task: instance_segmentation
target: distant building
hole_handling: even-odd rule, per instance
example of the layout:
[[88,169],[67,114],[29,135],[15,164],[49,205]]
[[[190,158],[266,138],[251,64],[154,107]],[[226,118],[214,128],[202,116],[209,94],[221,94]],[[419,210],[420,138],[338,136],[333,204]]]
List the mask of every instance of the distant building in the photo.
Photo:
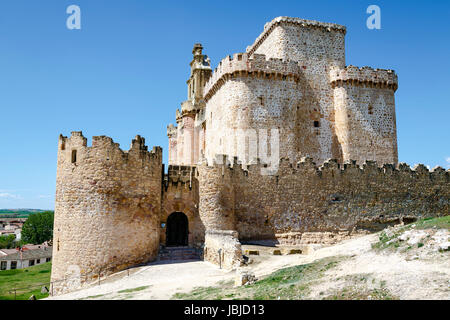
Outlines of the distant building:
[[20,269],[44,263],[51,261],[52,255],[52,247],[44,244],[42,245],[26,245],[19,249],[0,249],[0,270]]
[[14,234],[17,241],[21,240],[21,232],[23,225],[27,218],[23,219],[2,218],[1,220],[0,218],[0,236],[7,236],[13,234]]
[[12,234],[15,235],[15,230],[0,230],[0,236],[7,236]]

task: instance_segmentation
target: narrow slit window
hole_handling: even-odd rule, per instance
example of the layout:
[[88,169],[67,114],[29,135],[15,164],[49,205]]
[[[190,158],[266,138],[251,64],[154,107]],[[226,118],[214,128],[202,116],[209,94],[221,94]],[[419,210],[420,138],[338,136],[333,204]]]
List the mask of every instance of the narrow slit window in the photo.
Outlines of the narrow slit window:
[[72,150],[72,154],[71,161],[72,163],[76,163],[77,159],[77,150]]
[[261,96],[259,98],[258,96],[259,104],[262,106],[264,106],[264,98],[265,97]]

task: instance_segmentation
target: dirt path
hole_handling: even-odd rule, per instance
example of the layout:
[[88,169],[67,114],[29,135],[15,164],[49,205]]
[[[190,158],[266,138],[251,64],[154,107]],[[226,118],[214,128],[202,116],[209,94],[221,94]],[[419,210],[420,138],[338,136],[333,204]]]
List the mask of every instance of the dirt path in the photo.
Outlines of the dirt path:
[[[143,299],[170,299],[175,292],[184,292],[189,291],[198,286],[211,286],[222,280],[231,279],[235,273],[226,272],[207,262],[199,261],[190,261],[186,262],[168,263],[162,264],[154,263],[144,267],[139,267],[140,270],[127,277],[114,281],[67,294],[49,298],[50,299],[61,299],[65,300],[82,299]],[[137,292],[136,288],[145,288]]]
[[[407,261],[404,256],[396,253],[385,254],[375,252],[371,247],[372,243],[378,241],[378,233],[348,240],[333,246],[318,249],[309,255],[290,255],[282,256],[264,255],[253,258],[254,262],[247,267],[260,278],[282,268],[309,263],[326,257],[341,256],[347,257],[334,268],[328,270],[322,278],[312,285],[310,298],[320,299],[322,295],[354,285],[356,278],[364,279],[364,284],[367,288],[381,286],[400,299],[450,299],[450,264],[447,255],[437,261],[425,261],[415,260]],[[235,272],[226,272],[207,262],[197,261],[192,262],[161,264],[151,264],[144,267],[140,267],[138,271],[128,277],[50,299],[169,299],[176,293],[189,292],[196,287],[216,286],[222,282],[234,279]]]

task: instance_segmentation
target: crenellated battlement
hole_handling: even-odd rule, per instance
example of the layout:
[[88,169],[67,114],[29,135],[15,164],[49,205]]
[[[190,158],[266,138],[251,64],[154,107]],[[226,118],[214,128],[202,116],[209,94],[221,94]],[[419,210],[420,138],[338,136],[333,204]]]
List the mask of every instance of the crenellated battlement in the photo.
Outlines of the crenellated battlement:
[[169,138],[170,138],[177,135],[177,127],[172,124],[169,124],[167,127],[167,134]]
[[[73,132],[69,138],[62,135],[59,137],[56,187],[54,240],[59,245],[54,247],[52,272],[53,288],[54,293],[61,293],[75,289],[94,280],[96,276],[104,276],[134,265],[151,261],[157,257],[159,236],[159,222],[162,188],[161,184],[163,171],[161,147],[155,147],[149,151],[144,138],[138,135],[132,140],[129,151],[124,151],[112,138],[105,136],[92,136],[92,145],[88,146],[86,137],[80,132]],[[82,281],[78,284],[65,281],[73,266],[78,266]],[[82,248],[83,255],[78,254]]]
[[[357,172],[360,174],[374,173],[391,175],[396,174],[406,173],[412,176],[417,176],[427,177],[431,179],[447,179],[448,183],[450,180],[450,170],[437,166],[430,171],[424,164],[418,164],[411,168],[407,163],[399,163],[396,167],[392,164],[384,164],[381,166],[375,161],[366,160],[364,164],[358,165],[356,161],[351,160],[341,164],[335,159],[330,159],[326,161],[321,165],[314,163],[312,158],[304,157],[294,165],[288,158],[281,158],[279,163],[278,170],[275,174],[271,174],[271,176],[279,176],[287,174],[292,175],[303,174],[307,171],[313,171],[320,176],[327,176],[330,171],[337,172],[344,175],[349,172],[353,173]],[[199,167],[220,168],[223,174],[227,172],[233,172],[247,176],[251,174],[261,175],[261,169],[268,168],[266,164],[257,159],[256,163],[246,165],[242,165],[238,158],[220,154],[210,161],[205,158]]]
[[196,173],[196,167],[192,166],[185,166],[169,165],[168,170],[168,174],[166,174],[164,178],[166,182],[166,183],[179,184],[177,183],[185,184],[187,183],[191,185],[192,181],[195,177]]
[[133,139],[129,150],[125,151],[121,149],[119,144],[114,142],[112,138],[105,136],[92,136],[92,146],[87,146],[87,138],[84,137],[81,131],[76,131],[71,133],[71,137],[60,135],[58,147],[61,157],[69,159],[72,164],[76,165],[86,158],[102,158],[102,160],[120,161],[127,162],[130,157],[138,157],[149,162],[156,163],[162,163],[162,148],[158,146],[153,147],[152,151],[148,151],[148,148],[145,144],[145,139],[138,135]]
[[342,164],[333,158],[318,166],[310,158],[304,158],[294,165],[286,158],[280,159],[278,170],[270,175],[262,174],[261,170],[266,165],[259,162],[243,167],[236,158],[219,155],[208,165],[206,160],[198,166],[200,197],[200,214],[207,227],[226,230],[233,229],[238,231],[239,239],[252,240],[277,239],[278,235],[293,232],[336,232],[358,230],[378,231],[390,225],[422,218],[448,215],[450,208],[450,171],[439,167],[429,170],[423,165],[417,165],[413,168],[405,164],[394,165],[386,163],[380,167],[375,161],[366,161],[361,167],[355,160]]
[[335,68],[331,68],[330,73],[330,82],[333,88],[334,87],[347,83],[354,85],[366,86],[373,87],[379,87],[390,88],[395,91],[397,90],[398,86],[398,78],[393,70],[379,69],[374,69],[366,66],[361,68],[355,66],[349,65],[345,69]]
[[315,29],[319,29],[323,30],[327,32],[338,32],[346,34],[346,27],[344,26],[332,23],[326,23],[313,20],[308,20],[297,18],[292,17],[280,16],[265,24],[263,31],[253,44],[247,47],[246,52],[251,56],[258,48],[276,27],[283,24],[287,24],[296,25],[305,28]]
[[221,61],[208,81],[205,86],[204,93],[205,100],[208,101],[223,84],[228,80],[238,76],[263,78],[284,80],[291,79],[298,80],[300,73],[300,66],[295,61],[285,61],[281,59],[277,59],[273,58],[267,59],[265,55],[255,54],[251,56],[247,53],[235,53],[232,57],[228,56]]

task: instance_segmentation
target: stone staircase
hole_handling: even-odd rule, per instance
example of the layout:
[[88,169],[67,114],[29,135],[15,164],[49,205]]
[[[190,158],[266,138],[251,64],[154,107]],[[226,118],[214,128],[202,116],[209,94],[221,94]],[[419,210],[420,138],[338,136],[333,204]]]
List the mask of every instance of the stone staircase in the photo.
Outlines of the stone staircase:
[[200,260],[200,253],[197,249],[189,247],[162,247],[159,252],[158,261],[173,261],[194,260]]

